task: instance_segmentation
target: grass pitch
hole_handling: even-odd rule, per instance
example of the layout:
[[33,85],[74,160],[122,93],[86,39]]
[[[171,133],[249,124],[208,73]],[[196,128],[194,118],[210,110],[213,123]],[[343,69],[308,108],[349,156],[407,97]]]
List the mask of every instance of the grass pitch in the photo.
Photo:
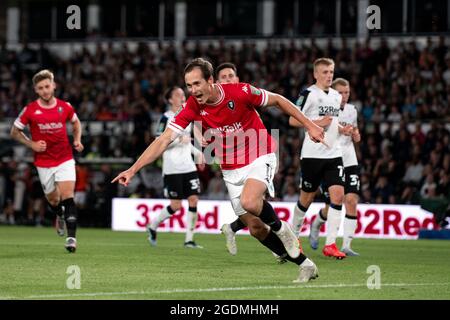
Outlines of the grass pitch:
[[[360,253],[361,257],[349,257],[341,261],[323,257],[320,251],[312,251],[306,238],[302,242],[307,255],[316,263],[319,269],[319,278],[306,284],[298,285],[291,283],[298,275],[298,267],[290,262],[279,266],[270,252],[250,236],[237,236],[238,254],[231,257],[226,250],[223,235],[196,234],[196,241],[205,247],[203,250],[183,248],[184,234],[158,233],[158,247],[151,247],[147,241],[145,233],[121,232],[99,229],[79,229],[78,234],[78,248],[75,254],[68,254],[64,248],[64,238],[59,238],[54,230],[49,228],[14,227],[2,226],[0,230],[0,299],[162,299],[167,300],[192,299],[196,300],[223,299],[235,300],[244,299],[269,299],[294,300],[317,299],[450,299],[450,241],[420,240],[414,241],[354,239],[354,249]],[[80,289],[68,289],[67,283],[74,285],[74,270],[69,266],[78,266],[80,273]],[[366,283],[373,284],[376,276],[372,272],[378,267],[380,271],[381,289],[369,289]]]

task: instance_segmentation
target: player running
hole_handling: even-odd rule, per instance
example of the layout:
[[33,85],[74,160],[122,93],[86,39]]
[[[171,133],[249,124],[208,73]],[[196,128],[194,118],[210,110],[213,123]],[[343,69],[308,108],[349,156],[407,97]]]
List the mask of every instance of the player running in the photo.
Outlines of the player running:
[[[359,256],[358,252],[352,251],[351,244],[357,225],[357,204],[359,200],[360,184],[358,161],[356,155],[354,144],[360,141],[361,139],[357,124],[357,111],[355,106],[348,103],[350,92],[350,86],[348,81],[342,78],[338,78],[333,81],[332,87],[340,93],[342,97],[341,107],[339,114],[339,124],[344,127],[350,125],[353,129],[346,134],[341,134],[338,141],[342,149],[345,180],[345,193],[344,202],[346,213],[344,221],[343,240],[343,245],[341,251],[348,256]],[[329,201],[328,192],[324,192],[326,199],[326,204],[325,208],[321,209],[318,216],[312,224],[309,239],[311,247],[315,250],[319,247],[319,234],[321,226],[325,223],[329,208]]]
[[[34,151],[34,163],[37,169],[40,181],[52,212],[56,214],[56,225],[58,235],[65,236],[64,221],[66,226],[67,232],[65,247],[69,252],[75,252],[77,245],[76,237],[77,221],[77,211],[74,201],[74,191],[76,178],[75,163],[66,130],[66,122],[71,121],[73,130],[73,147],[80,153],[84,148],[81,142],[82,126],[72,106],[67,102],[54,97],[55,85],[53,73],[48,70],[43,70],[34,75],[32,82],[38,99],[28,104],[21,112],[11,129],[11,137]],[[23,131],[27,125],[30,129],[31,140]]]
[[[244,213],[244,214],[237,218],[231,223],[222,225],[221,230],[225,237],[226,241],[226,245],[228,252],[232,255],[237,255],[237,247],[235,234],[240,230],[245,228],[246,226],[240,218],[246,215],[247,218],[244,218],[246,222],[252,224],[252,228],[265,228],[264,223],[257,217],[248,213]],[[218,83],[239,83],[239,78],[237,75],[237,69],[234,64],[229,62],[225,62],[220,65],[216,68],[216,78]],[[287,260],[273,253],[280,264],[287,262]]]
[[[303,115],[295,106],[282,96],[256,88],[246,83],[232,84],[215,84],[213,78],[213,66],[201,57],[190,62],[185,69],[184,76],[187,87],[191,95],[184,106],[165,130],[144,152],[128,170],[122,172],[112,181],[127,186],[134,175],[144,166],[155,161],[191,122],[200,120],[208,142],[214,140],[208,147],[212,145],[216,156],[219,161],[235,213],[241,215],[247,212],[258,217],[271,228],[250,228],[250,233],[272,251],[299,265],[299,275],[295,282],[306,282],[318,276],[318,270],[315,264],[300,251],[297,239],[288,223],[280,220],[272,207],[263,197],[266,191],[273,194],[273,176],[276,170],[275,142],[265,128],[255,109],[262,106],[271,105],[278,107],[304,125],[311,138],[318,142],[323,140],[323,130]],[[257,139],[245,139],[248,134],[255,134]],[[244,138],[236,144],[235,139]]]
[[[318,122],[315,123],[326,128],[325,139],[326,145],[312,143],[310,139],[304,139],[301,154],[301,181],[300,186],[301,190],[298,202],[294,209],[294,231],[298,237],[301,230],[306,212],[314,199],[317,190],[322,181],[328,187],[330,198],[330,207],[328,215],[327,235],[326,243],[322,253],[326,256],[342,259],[347,256],[336,247],[336,240],[341,220],[341,215],[344,192],[344,177],[342,157],[342,150],[337,140],[339,132],[347,132],[352,128],[346,127],[339,128],[338,118],[342,97],[337,91],[331,88],[334,71],[334,61],[327,58],[319,58],[314,63],[314,77],[317,82],[301,93],[297,102],[298,107],[310,118]],[[296,126],[302,125],[291,116],[290,124]]]

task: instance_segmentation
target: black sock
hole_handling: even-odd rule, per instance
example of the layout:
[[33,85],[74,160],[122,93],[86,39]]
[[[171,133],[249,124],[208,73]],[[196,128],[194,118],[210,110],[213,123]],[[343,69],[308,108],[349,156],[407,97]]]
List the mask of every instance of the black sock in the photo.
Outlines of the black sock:
[[260,241],[262,244],[281,257],[299,265],[307,258],[303,253],[300,253],[299,257],[295,258],[291,258],[287,253],[285,248],[280,239],[271,231],[265,239]]
[[65,214],[64,214],[66,225],[68,236],[69,237],[76,237],[77,219],[77,210],[73,198],[69,198],[62,201],[60,205],[64,206],[64,210]]
[[245,228],[247,226],[238,218],[230,224],[231,228],[232,231],[236,233],[238,231]]
[[263,200],[263,207],[261,212],[259,216],[260,219],[269,226],[270,226],[272,230],[276,231],[280,230],[281,226],[281,222],[279,218],[275,212],[272,206],[265,200]]
[[56,206],[53,206],[49,203],[48,203],[50,208],[52,212],[53,213],[60,217],[63,215],[63,211],[62,207],[61,202]]

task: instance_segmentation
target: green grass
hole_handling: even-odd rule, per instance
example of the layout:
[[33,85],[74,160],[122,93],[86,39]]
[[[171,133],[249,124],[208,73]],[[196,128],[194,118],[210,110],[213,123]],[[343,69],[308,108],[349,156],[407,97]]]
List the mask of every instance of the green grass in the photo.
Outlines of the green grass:
[[[149,247],[145,233],[119,232],[97,229],[81,229],[78,233],[78,251],[74,254],[67,253],[63,247],[64,239],[57,236],[53,229],[46,228],[14,227],[2,226],[0,230],[0,299],[232,299],[270,299],[295,300],[314,299],[450,299],[450,242],[435,240],[401,241],[397,240],[376,240],[354,239],[354,249],[360,252],[361,256],[338,261],[323,257],[319,251],[311,251],[305,238],[303,242],[306,253],[319,267],[320,277],[305,285],[294,285],[291,281],[297,277],[298,267],[292,263],[277,265],[271,253],[250,236],[237,236],[238,256],[231,256],[226,252],[223,235],[196,234],[196,242],[205,246],[205,250],[183,249],[184,234],[162,233],[158,234],[158,247]],[[78,265],[81,271],[81,290],[71,290],[66,287],[67,268],[72,265]],[[381,289],[367,289],[368,276],[367,268],[372,265],[378,265],[381,271]]]

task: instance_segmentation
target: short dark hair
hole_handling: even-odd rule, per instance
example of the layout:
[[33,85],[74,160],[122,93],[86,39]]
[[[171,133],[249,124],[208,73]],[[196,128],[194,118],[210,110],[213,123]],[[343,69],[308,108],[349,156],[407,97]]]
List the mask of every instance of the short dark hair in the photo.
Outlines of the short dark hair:
[[221,64],[216,68],[215,74],[217,78],[221,70],[228,68],[232,69],[234,72],[236,76],[237,74],[237,69],[235,65],[233,63],[229,62],[225,62]]
[[184,75],[186,75],[186,73],[191,72],[195,67],[200,68],[201,71],[204,79],[207,80],[213,75],[213,67],[211,63],[205,59],[201,58],[195,58],[185,67],[184,71]]
[[166,90],[164,94],[164,99],[165,97],[166,102],[168,102],[170,98],[171,98],[173,93],[176,89],[181,88],[178,86],[172,86],[170,87]]

